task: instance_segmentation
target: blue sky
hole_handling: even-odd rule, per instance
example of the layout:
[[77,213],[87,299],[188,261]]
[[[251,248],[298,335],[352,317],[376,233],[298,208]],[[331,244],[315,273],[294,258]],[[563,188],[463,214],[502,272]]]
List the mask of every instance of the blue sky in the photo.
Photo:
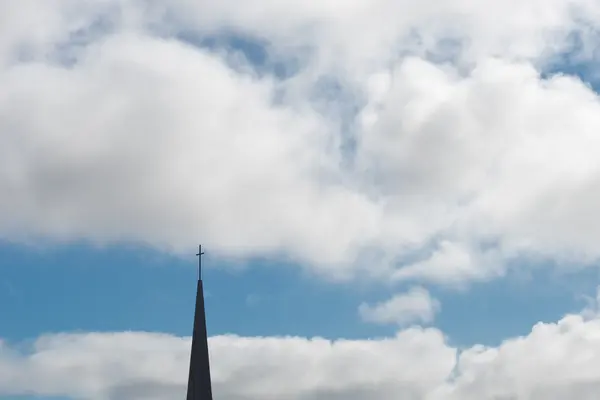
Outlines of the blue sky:
[[[44,333],[74,331],[157,331],[182,336],[189,335],[195,294],[196,260],[193,249],[187,254],[174,255],[147,247],[132,245],[95,246],[85,242],[72,245],[43,245],[39,247],[2,242],[0,257],[4,266],[0,271],[3,301],[0,306],[0,319],[12,322],[3,328],[2,337],[14,341],[34,338]],[[231,333],[247,336],[291,335],[354,339],[393,335],[397,327],[383,327],[362,322],[356,310],[361,302],[382,302],[407,286],[377,284],[372,282],[324,280],[303,270],[300,265],[278,259],[252,258],[239,264],[212,257],[209,249],[204,261],[210,335]],[[578,274],[563,274],[542,263],[534,271],[521,272],[518,265],[504,278],[474,284],[462,289],[432,287],[432,292],[443,304],[435,323],[458,347],[477,344],[498,345],[504,338],[528,334],[535,322],[555,321],[567,313],[578,311],[586,305],[585,297],[595,297],[597,277],[594,270]],[[225,51],[242,55],[252,68],[261,73],[273,73],[280,77],[286,64],[292,65],[293,61],[269,61],[266,47],[254,39],[227,35],[203,37],[185,33],[181,38],[187,43],[217,53]],[[580,77],[593,85],[595,80],[588,64],[574,64],[569,53],[547,68],[550,74],[561,73]],[[353,100],[339,93],[331,101],[342,105]]]
[[[47,333],[75,331],[158,331],[183,336],[190,335],[195,295],[196,262],[192,248],[187,259],[133,246],[100,248],[84,245],[37,248],[4,243],[0,249],[3,266],[0,272],[2,302],[0,308],[0,319],[10,322],[3,326],[2,335],[5,339],[17,342]],[[232,333],[247,336],[290,335],[353,339],[392,335],[396,328],[373,325],[362,322],[356,310],[363,300],[372,303],[384,300],[398,290],[371,284],[351,283],[328,283],[300,271],[298,267],[277,262],[257,261],[243,268],[219,265],[206,248],[204,281],[207,294],[206,304],[209,322],[208,329],[211,335]],[[441,300],[442,308],[435,324],[447,334],[451,341],[461,346],[477,344],[497,345],[503,338],[527,334],[537,321],[555,321],[568,312],[578,311],[586,305],[584,296],[594,297],[597,280],[593,272],[566,277],[543,271],[527,277],[512,277],[476,285],[463,291],[437,289],[432,292]]]
[[600,9],[593,0],[557,0],[542,6],[535,0],[496,2],[413,2],[373,0],[305,2],[299,1],[148,2],[133,0],[32,1],[0,4],[0,78],[0,399],[41,400],[165,400],[184,396],[196,286],[197,246],[202,240],[208,328],[215,394],[221,400],[388,400],[595,399],[600,373],[600,307],[597,239],[600,235],[600,105],[598,63]]

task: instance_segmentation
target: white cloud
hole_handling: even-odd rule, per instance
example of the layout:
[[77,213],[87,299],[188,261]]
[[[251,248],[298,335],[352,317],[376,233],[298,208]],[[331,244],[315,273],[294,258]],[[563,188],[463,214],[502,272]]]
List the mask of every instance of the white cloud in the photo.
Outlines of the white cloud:
[[309,112],[293,112],[270,104],[271,83],[236,75],[216,58],[178,43],[130,35],[112,36],[90,50],[82,63],[70,70],[38,64],[12,68],[0,77],[4,91],[0,101],[3,171],[0,184],[9,196],[1,198],[1,229],[4,235],[31,234],[70,240],[82,236],[97,240],[137,240],[168,248],[180,249],[202,238],[213,249],[233,255],[272,252],[281,249],[336,260],[343,254],[342,250],[355,243],[358,232],[370,229],[364,224],[377,216],[377,209],[362,195],[337,184],[319,184],[319,176],[331,169],[325,147],[327,139],[316,114]]
[[427,290],[421,287],[414,287],[404,293],[400,293],[385,301],[372,306],[364,303],[359,306],[359,314],[365,321],[383,324],[392,324],[403,325],[416,322],[419,323],[431,323],[440,308],[440,302],[433,298]]
[[[382,0],[373,1],[267,2],[263,0],[210,2],[181,0],[165,3],[136,0],[27,0],[0,4],[0,238],[25,241],[38,237],[60,241],[137,242],[172,251],[190,249],[199,239],[222,257],[287,256],[320,274],[337,277],[372,276],[380,279],[427,280],[442,283],[489,279],[503,274],[509,259],[526,256],[552,259],[565,266],[598,260],[600,157],[600,102],[597,94],[575,77],[540,77],[545,64],[561,51],[574,50],[572,39],[580,35],[584,49],[578,56],[593,60],[600,9],[592,0],[512,1],[497,3],[463,0],[411,2]],[[266,40],[268,56],[285,64],[297,58],[297,74],[287,79],[253,73],[252,68],[225,50],[216,54],[184,43],[177,34],[219,36],[225,33]],[[330,98],[322,94],[324,79],[334,82],[343,94]],[[339,144],[349,137],[357,143],[351,155]],[[340,115],[332,110],[358,108],[358,117]]]
[[472,0],[452,0],[443,2],[428,0],[416,3],[405,0],[357,0],[349,1],[329,0],[311,4],[295,0],[275,3],[262,0],[249,1],[241,5],[231,0],[219,2],[218,6],[208,1],[179,0],[171,10],[179,10],[179,22],[201,31],[218,31],[225,26],[244,34],[257,36],[266,39],[280,51],[307,47],[313,50],[321,67],[330,68],[338,73],[363,73],[373,68],[395,62],[408,50],[420,54],[431,53],[446,54],[453,45],[451,41],[457,41],[461,48],[459,58],[471,62],[490,55],[518,59],[539,59],[572,45],[570,34],[575,31],[583,36],[584,44],[593,31],[588,28],[600,20],[600,7],[593,0],[555,0],[542,2],[534,0],[523,1],[513,0],[500,3]]
[[[449,345],[440,331],[415,327],[400,331],[395,337],[366,340],[327,340],[318,338],[217,336],[210,339],[211,358],[215,397],[226,400],[281,399],[295,400],[368,399],[482,400],[503,399],[536,400],[595,399],[600,385],[600,321],[596,316],[588,320],[580,315],[568,315],[556,323],[537,323],[528,335],[505,340],[499,347],[476,346],[460,350]],[[75,399],[103,400],[168,399],[185,396],[190,339],[150,333],[131,332],[127,333],[90,333],[47,335],[40,338],[31,346],[0,344],[0,395],[34,394],[48,396],[65,396]]]
[[465,248],[459,244],[446,241],[439,244],[439,249],[435,249],[429,257],[411,264],[407,265],[392,274],[392,280],[402,280],[419,278],[446,284],[459,283],[465,280],[475,280],[481,277],[486,277],[489,273],[489,267],[494,264],[494,260],[487,259],[478,264],[474,259],[474,251]]

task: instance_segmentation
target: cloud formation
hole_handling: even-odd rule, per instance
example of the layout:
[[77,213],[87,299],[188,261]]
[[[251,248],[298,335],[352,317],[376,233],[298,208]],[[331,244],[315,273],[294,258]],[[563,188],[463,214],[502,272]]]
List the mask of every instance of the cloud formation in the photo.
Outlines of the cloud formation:
[[[570,314],[555,323],[537,323],[526,336],[507,339],[497,347],[475,346],[460,350],[448,344],[438,329],[414,327],[399,331],[395,337],[366,340],[327,340],[319,338],[215,336],[209,339],[215,397],[226,400],[284,399],[289,400],[371,399],[376,400],[413,399],[418,400],[480,400],[505,399],[534,400],[595,399],[600,385],[600,319],[592,310],[582,314]],[[3,343],[0,347],[0,395],[34,394],[48,396],[66,396],[73,399],[100,400],[172,399],[184,397],[189,357],[189,339],[160,334],[137,332],[117,333],[88,333],[47,335],[39,338],[31,345]]]
[[364,321],[382,324],[396,324],[401,326],[410,323],[429,323],[433,322],[435,315],[440,309],[440,305],[439,301],[432,297],[428,291],[421,287],[414,287],[406,292],[397,294],[385,301],[372,305],[363,302],[359,307],[358,311]]
[[[600,105],[598,94],[577,76],[545,74],[565,54],[579,62],[593,61],[600,7],[592,0],[510,1],[497,5],[468,0],[410,2],[381,0],[340,2],[332,0],[311,4],[299,1],[197,2],[182,0],[165,3],[137,0],[27,0],[0,4],[0,238],[21,242],[40,237],[54,241],[90,240],[101,243],[135,242],[178,253],[201,241],[223,257],[277,256],[291,258],[318,274],[339,278],[360,276],[390,280],[426,280],[444,284],[487,279],[503,275],[514,258],[550,259],[563,266],[591,263],[600,257],[595,241],[600,233],[598,186],[600,179]],[[235,38],[255,45],[252,63],[239,52],[249,47],[231,45]]]

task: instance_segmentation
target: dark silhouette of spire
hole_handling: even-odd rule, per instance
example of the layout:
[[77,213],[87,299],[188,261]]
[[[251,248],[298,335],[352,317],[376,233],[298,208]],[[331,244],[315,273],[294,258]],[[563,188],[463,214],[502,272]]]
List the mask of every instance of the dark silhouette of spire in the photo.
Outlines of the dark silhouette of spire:
[[200,245],[198,255],[199,259],[198,273],[197,294],[195,308],[193,336],[192,341],[190,365],[187,394],[187,400],[212,400],[212,394],[208,346],[203,289],[201,257],[204,254]]

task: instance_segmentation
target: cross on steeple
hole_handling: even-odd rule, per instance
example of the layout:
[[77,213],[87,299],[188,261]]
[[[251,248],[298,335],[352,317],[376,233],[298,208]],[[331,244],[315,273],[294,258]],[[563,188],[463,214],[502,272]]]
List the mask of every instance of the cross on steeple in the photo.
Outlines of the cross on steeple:
[[198,256],[198,280],[201,280],[202,278],[202,255],[204,255],[204,252],[202,252],[202,247],[203,246],[199,245],[199,249],[197,254],[195,255]]

